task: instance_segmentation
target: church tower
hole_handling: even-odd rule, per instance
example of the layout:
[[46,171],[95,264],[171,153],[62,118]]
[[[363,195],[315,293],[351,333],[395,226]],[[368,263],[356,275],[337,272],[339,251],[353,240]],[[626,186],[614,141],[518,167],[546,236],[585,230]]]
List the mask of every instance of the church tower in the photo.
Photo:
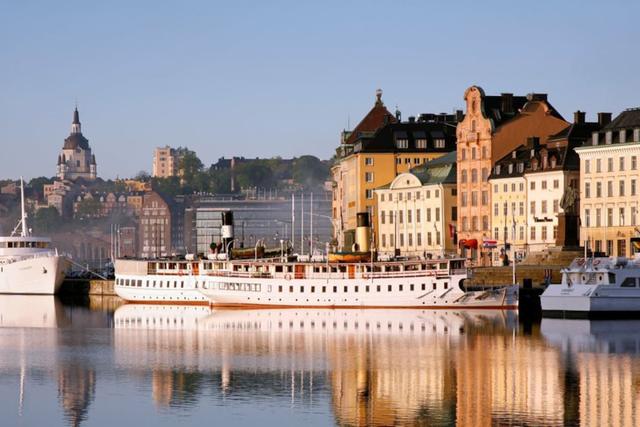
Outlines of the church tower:
[[82,134],[78,110],[76,106],[74,112],[70,135],[65,139],[63,148],[58,158],[57,171],[57,177],[62,180],[74,180],[80,178],[87,180],[94,180],[97,176],[97,169],[95,155],[93,155],[87,139]]

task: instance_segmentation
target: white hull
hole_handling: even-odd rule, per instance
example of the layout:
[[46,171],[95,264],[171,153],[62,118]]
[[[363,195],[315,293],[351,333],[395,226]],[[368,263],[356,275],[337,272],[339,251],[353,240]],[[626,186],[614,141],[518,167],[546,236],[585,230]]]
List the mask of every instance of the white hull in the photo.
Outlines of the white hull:
[[[184,276],[152,275],[143,276],[135,275],[116,275],[116,283],[114,288],[117,295],[126,301],[150,304],[186,304],[209,305],[209,300],[195,287],[196,280],[195,276]],[[123,285],[128,282],[130,285]],[[131,285],[135,282],[135,286]]]
[[371,279],[357,279],[337,281],[322,279],[299,279],[288,281],[269,279],[249,279],[229,277],[208,278],[200,292],[206,295],[214,306],[262,306],[285,307],[338,307],[419,308],[518,308],[517,287],[507,287],[492,291],[463,292],[457,282],[448,278],[437,279],[431,276],[423,277]]
[[574,285],[570,287],[562,285],[550,285],[541,296],[541,306],[543,311],[560,314],[565,313],[582,313],[597,312],[604,313],[627,312],[640,312],[640,288],[629,288],[615,287],[607,285]]
[[51,295],[56,294],[64,280],[69,263],[65,256],[53,255],[47,256],[38,256],[26,258],[9,263],[4,264],[0,264],[0,294],[34,294]]

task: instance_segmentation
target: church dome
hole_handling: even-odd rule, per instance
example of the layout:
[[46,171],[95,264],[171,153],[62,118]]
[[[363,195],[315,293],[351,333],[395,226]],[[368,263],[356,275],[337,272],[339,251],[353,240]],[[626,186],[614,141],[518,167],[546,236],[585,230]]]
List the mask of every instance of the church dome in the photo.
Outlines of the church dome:
[[88,141],[81,133],[71,133],[65,140],[64,144],[63,149],[75,149],[80,148],[85,150],[89,148]]

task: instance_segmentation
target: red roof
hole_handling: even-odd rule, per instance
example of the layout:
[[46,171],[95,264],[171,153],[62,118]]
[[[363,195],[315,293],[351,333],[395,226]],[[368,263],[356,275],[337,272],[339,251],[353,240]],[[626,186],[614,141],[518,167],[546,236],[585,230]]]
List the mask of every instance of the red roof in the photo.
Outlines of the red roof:
[[374,133],[383,126],[388,123],[395,123],[396,119],[387,109],[384,105],[381,99],[382,91],[378,90],[376,93],[376,101],[373,107],[363,119],[358,124],[353,130],[345,142],[347,144],[353,144],[362,133]]

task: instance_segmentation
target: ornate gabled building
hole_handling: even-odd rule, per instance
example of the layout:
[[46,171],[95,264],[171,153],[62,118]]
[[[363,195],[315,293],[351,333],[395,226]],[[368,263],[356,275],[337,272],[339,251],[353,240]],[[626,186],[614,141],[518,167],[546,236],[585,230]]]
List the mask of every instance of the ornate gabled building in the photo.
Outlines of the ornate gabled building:
[[97,176],[97,169],[95,157],[92,152],[87,139],[83,135],[81,131],[81,124],[79,118],[79,113],[76,106],[74,112],[70,135],[65,140],[63,148],[58,158],[57,169],[57,178],[63,180],[74,180],[81,178],[88,180],[94,180]]
[[479,86],[471,86],[465,91],[466,113],[463,120],[457,124],[457,147],[458,199],[457,203],[459,211],[458,232],[458,240],[461,250],[461,254],[477,265],[490,265],[493,257],[492,251],[485,247],[484,242],[490,239],[493,227],[491,223],[492,204],[489,176],[495,163],[523,143],[527,137],[536,136],[545,145],[549,136],[556,134],[569,125],[548,101],[546,94],[533,93],[526,96],[514,96],[510,93],[504,93],[498,96],[487,96]]

